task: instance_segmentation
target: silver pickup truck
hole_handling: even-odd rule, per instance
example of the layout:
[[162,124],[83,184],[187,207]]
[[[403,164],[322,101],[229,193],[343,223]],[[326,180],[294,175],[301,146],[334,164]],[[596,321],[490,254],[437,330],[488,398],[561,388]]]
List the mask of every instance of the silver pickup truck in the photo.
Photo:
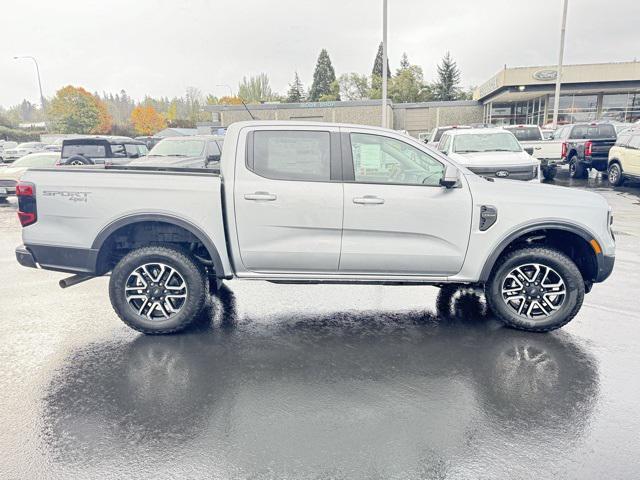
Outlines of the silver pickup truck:
[[168,333],[183,329],[196,318],[208,294],[214,295],[224,279],[262,280],[277,283],[315,283],[425,285],[445,286],[465,284],[484,288],[489,306],[498,318],[513,327],[533,331],[547,331],[563,326],[579,312],[586,291],[609,276],[614,264],[615,241],[611,231],[611,209],[599,194],[554,186],[480,177],[423,143],[390,130],[370,127],[310,122],[239,122],[228,128],[222,154],[220,173],[185,169],[174,171],[117,167],[102,169],[29,169],[17,187],[24,244],[15,250],[21,265],[76,274],[60,283],[66,286],[110,272],[109,295],[115,311],[127,325],[145,333]]

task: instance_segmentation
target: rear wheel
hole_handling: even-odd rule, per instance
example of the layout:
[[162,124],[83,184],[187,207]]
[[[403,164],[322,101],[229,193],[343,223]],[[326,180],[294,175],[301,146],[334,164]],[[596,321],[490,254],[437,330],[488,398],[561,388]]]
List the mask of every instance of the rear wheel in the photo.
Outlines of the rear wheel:
[[113,270],[110,280],[109,293],[112,305],[119,317],[131,328],[147,334],[166,334],[183,330],[197,319],[204,306],[208,290],[206,276],[203,270],[192,257],[181,250],[173,247],[151,246],[133,250],[120,260]]
[[608,179],[609,183],[613,186],[620,186],[624,183],[624,179],[622,173],[621,166],[617,163],[612,163],[608,169]]
[[485,287],[485,292],[488,304],[494,314],[507,325],[519,329],[538,332],[544,332],[560,328],[571,320],[578,312],[582,304],[585,291],[582,275],[572,260],[562,252],[546,247],[520,249],[506,254],[494,269]]
[[570,160],[569,165],[569,174],[571,178],[587,178],[588,174],[588,170],[575,154]]
[[76,166],[89,165],[93,164],[94,162],[86,157],[82,155],[73,155],[65,160],[63,164],[66,165]]

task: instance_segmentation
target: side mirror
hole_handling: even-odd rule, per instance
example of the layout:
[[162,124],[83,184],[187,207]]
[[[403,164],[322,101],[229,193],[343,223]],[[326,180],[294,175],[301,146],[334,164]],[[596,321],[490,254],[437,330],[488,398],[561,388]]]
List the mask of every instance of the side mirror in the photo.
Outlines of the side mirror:
[[215,162],[219,162],[221,157],[221,155],[219,154],[211,154],[213,155],[208,155],[206,158],[206,163],[207,165],[210,163]]
[[526,147],[528,148],[524,148],[524,150],[527,154],[532,155],[533,155],[534,151],[534,148],[532,147]]
[[439,184],[443,187],[448,189],[453,188],[457,184],[459,179],[458,174],[458,169],[451,165],[447,165],[445,169],[443,177],[440,179]]

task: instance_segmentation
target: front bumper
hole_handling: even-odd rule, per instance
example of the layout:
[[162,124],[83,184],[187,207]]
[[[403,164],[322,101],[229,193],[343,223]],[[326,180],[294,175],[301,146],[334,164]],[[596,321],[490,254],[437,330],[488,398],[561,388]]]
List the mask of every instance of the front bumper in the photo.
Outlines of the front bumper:
[[597,283],[605,281],[611,274],[613,270],[615,262],[615,256],[602,255],[598,255],[598,269],[596,277],[594,281]]

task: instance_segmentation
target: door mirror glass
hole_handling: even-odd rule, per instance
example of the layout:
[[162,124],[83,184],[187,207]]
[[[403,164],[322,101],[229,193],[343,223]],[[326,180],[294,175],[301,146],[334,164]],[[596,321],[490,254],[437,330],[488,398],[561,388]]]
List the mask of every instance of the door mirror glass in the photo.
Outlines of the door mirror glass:
[[206,161],[207,164],[214,162],[219,162],[221,157],[220,154],[213,154],[207,156]]
[[534,151],[534,148],[532,147],[527,147],[525,148],[524,149],[524,150],[527,154],[532,155],[533,155]]
[[440,180],[440,185],[446,188],[453,188],[458,182],[459,178],[458,169],[450,164],[445,167],[444,175]]

